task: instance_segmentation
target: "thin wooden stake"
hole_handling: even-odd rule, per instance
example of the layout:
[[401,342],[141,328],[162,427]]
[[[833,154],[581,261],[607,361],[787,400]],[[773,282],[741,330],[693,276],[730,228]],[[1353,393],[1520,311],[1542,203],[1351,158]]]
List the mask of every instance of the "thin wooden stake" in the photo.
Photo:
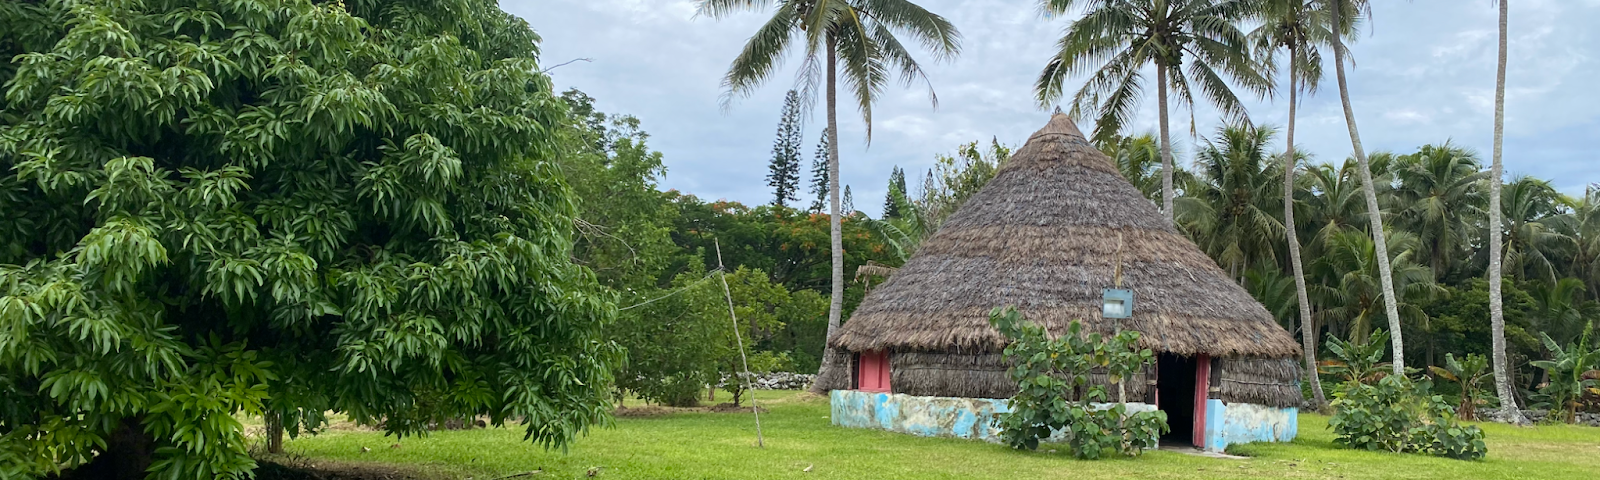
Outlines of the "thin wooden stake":
[[750,393],[750,400],[754,417],[758,443],[758,447],[764,448],[764,442],[759,421],[759,409],[757,405],[756,395],[753,386],[751,373],[748,367],[748,360],[742,342],[742,337],[739,332],[739,326],[736,316],[734,306],[726,279],[726,270],[723,264],[720,249],[720,241],[714,237],[714,245],[717,253],[719,277],[722,284],[729,309],[731,321],[744,368],[746,388]]

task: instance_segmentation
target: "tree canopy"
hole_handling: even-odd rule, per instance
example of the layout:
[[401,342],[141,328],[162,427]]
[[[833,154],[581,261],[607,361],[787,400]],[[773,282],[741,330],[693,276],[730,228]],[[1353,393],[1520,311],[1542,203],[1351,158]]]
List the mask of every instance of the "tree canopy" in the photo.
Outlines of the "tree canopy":
[[276,413],[293,432],[320,427],[331,410],[400,435],[414,434],[443,419],[486,414],[495,424],[522,420],[529,441],[562,448],[588,427],[608,421],[607,388],[622,351],[601,335],[615,311],[589,271],[570,262],[575,201],[555,165],[556,129],[568,113],[537,64],[539,38],[525,23],[486,1],[317,3],[301,0],[156,0],[144,2],[11,2],[1,9],[0,53],[13,61],[0,69],[7,92],[0,108],[0,207],[9,217],[0,231],[0,423],[0,474],[29,478],[62,469],[151,477],[246,478],[253,467],[236,414]]

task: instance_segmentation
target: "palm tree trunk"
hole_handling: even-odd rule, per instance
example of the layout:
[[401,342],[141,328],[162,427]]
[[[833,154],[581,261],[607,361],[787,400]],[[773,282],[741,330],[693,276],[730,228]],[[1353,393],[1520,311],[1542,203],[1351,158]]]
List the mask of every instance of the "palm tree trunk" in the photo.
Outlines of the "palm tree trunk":
[[1376,191],[1367,157],[1362,146],[1350,99],[1344,64],[1345,52],[1341,37],[1343,30],[1342,26],[1343,2],[1339,2],[1333,16],[1335,24],[1333,43],[1337,81],[1348,131],[1352,142],[1353,154],[1357,158],[1369,218],[1381,283],[1384,305],[1390,331],[1393,358],[1392,367],[1395,375],[1404,375],[1405,367],[1402,334],[1393,285],[1392,273]]
[[[830,304],[826,339],[831,340],[841,323],[844,283],[844,273],[842,240],[840,183],[836,105],[836,51],[837,41],[831,34],[827,37],[826,82],[826,116],[829,139],[828,154],[831,254],[832,262]],[[811,388],[812,392],[822,394],[834,389],[847,388],[848,373],[846,369],[849,362],[844,361],[843,354],[830,345],[826,345],[819,373]]]
[[1286,143],[1284,193],[1284,219],[1290,260],[1294,277],[1301,323],[1302,338],[1305,366],[1305,379],[1311,384],[1313,395],[1313,407],[1320,410],[1326,403],[1326,398],[1317,375],[1316,362],[1315,325],[1313,324],[1301,257],[1300,246],[1298,242],[1293,206],[1293,198],[1295,190],[1296,156],[1294,141],[1297,103],[1298,83],[1296,76],[1298,72],[1298,66],[1294,61],[1295,53],[1291,48],[1290,55],[1290,95]]
[[1169,131],[1166,66],[1158,64],[1156,70],[1158,89],[1159,119],[1159,130],[1162,165],[1162,182],[1163,186],[1162,197],[1162,207],[1163,213],[1169,225],[1175,225],[1174,216],[1173,162]]
[[1499,0],[1499,39],[1492,164],[1489,182],[1490,195],[1489,230],[1489,244],[1490,254],[1488,273],[1490,315],[1492,334],[1492,362],[1497,394],[1501,401],[1502,418],[1517,425],[1527,422],[1517,407],[1507,357],[1502,292],[1503,261],[1501,193],[1505,76],[1507,57],[1508,0]]

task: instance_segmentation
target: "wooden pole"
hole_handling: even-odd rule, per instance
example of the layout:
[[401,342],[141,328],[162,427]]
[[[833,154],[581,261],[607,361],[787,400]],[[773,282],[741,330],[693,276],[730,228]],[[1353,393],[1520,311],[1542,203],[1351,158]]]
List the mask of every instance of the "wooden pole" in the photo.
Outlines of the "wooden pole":
[[750,392],[751,396],[752,411],[754,415],[758,446],[764,448],[764,442],[759,421],[759,412],[751,374],[748,367],[748,360],[742,344],[742,337],[739,332],[739,327],[729,288],[726,279],[726,270],[723,264],[720,252],[720,241],[714,238],[714,245],[717,253],[719,277],[723,287],[729,310],[736,341],[742,361],[745,376],[746,390]]

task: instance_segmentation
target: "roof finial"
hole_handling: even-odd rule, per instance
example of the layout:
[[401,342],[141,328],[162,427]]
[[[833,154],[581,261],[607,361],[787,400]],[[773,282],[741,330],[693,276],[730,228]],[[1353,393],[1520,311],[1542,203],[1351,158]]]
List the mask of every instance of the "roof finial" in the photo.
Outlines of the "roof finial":
[[1057,106],[1055,106],[1053,114],[1058,115],[1062,114],[1062,112],[1058,104]]

